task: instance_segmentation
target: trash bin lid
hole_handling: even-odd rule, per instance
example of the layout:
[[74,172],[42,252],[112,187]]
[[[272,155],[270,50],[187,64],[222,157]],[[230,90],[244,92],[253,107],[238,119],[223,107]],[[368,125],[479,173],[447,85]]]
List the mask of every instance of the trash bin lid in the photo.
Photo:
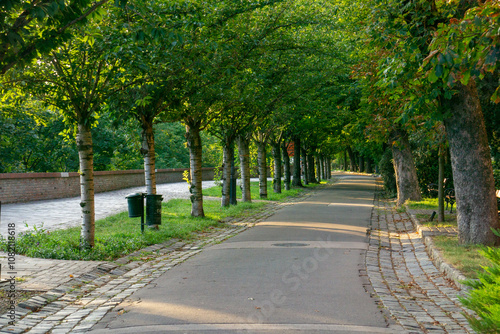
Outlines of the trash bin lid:
[[132,193],[128,195],[124,198],[140,197],[144,196],[144,193]]

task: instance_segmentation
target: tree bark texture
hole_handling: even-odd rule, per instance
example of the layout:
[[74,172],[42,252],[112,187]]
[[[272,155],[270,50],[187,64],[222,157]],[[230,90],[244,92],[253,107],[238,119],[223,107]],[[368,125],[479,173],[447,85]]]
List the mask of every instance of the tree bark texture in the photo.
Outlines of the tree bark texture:
[[191,180],[190,193],[191,193],[190,198],[192,205],[191,215],[195,217],[204,217],[202,185],[202,145],[199,126],[195,125],[193,126],[186,125],[186,138],[190,156],[190,176]]
[[230,205],[230,188],[231,166],[231,161],[234,154],[234,145],[226,143],[223,146],[223,155],[222,178],[222,189],[221,206],[226,207]]
[[301,180],[300,159],[300,154],[301,148],[300,150],[301,144],[300,137],[295,135],[294,140],[294,162],[293,160],[294,166],[292,184],[294,186],[302,186]]
[[411,151],[407,133],[402,130],[395,130],[391,135],[393,159],[393,163],[396,177],[397,193],[397,205],[399,206],[405,203],[406,199],[417,201],[421,200],[421,195],[417,175],[412,152]]
[[444,120],[445,128],[450,147],[451,160],[455,190],[458,228],[460,241],[464,243],[474,243],[490,245],[498,243],[498,239],[493,233],[491,228],[498,229],[499,225],[490,151],[488,144],[483,115],[476,87],[474,81],[470,80],[467,86],[459,85],[458,93],[445,103],[446,111],[451,111],[451,116]]
[[93,165],[93,154],[92,137],[90,127],[80,123],[78,125],[77,144],[79,155],[80,180],[81,198],[80,204],[82,212],[82,220],[80,244],[81,248],[90,248],[94,247],[95,231],[95,213],[94,190]]
[[258,160],[259,180],[259,194],[261,199],[267,199],[267,163],[266,152],[266,143],[264,142],[257,141]]
[[238,139],[238,147],[240,162],[240,169],[242,181],[242,202],[251,202],[250,181],[250,158],[249,139],[244,136],[240,136]]
[[146,193],[149,195],[156,195],[156,185],[155,162],[155,150],[154,133],[153,126],[152,122],[148,122],[144,121],[142,125],[142,142],[141,153],[144,159],[145,182],[146,188]]
[[287,146],[285,142],[282,142],[281,146],[283,159],[284,171],[284,184],[285,190],[290,190],[291,177],[290,164],[290,159],[288,155]]
[[315,164],[314,157],[312,154],[308,154],[307,158],[308,160],[308,170],[309,178],[310,182],[314,183],[318,183],[315,172]]
[[302,168],[303,180],[305,185],[309,184],[310,180],[308,173],[308,164],[307,157],[308,155],[306,149],[302,148],[301,150],[302,154],[302,160],[301,158],[302,164]]
[[274,164],[274,168],[273,189],[274,193],[281,193],[282,185],[281,186],[282,179],[281,181],[282,175],[281,150],[280,144],[278,141],[277,143],[273,143],[272,153],[273,153]]

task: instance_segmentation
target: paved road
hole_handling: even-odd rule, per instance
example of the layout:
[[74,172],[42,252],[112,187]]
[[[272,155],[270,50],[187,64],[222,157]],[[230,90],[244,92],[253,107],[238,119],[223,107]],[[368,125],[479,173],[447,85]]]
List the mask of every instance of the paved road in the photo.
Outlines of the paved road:
[[375,183],[373,178],[352,176],[341,179],[335,186],[322,189],[303,201],[287,206],[255,227],[240,234],[223,243],[206,248],[200,253],[168,271],[148,285],[138,290],[93,328],[93,333],[236,333],[398,333],[405,332],[398,326],[390,323],[367,292],[369,283],[361,273],[365,267],[365,256],[368,245],[367,230],[373,205],[373,195]]
[[[39,227],[43,225],[43,229],[52,230],[76,226],[80,226],[81,222],[81,218],[80,197],[74,197],[61,199],[11,204],[5,204],[1,206],[0,227],[0,233],[3,237],[7,235],[7,223],[16,223],[16,233],[18,234],[34,227]],[[143,192],[145,187],[137,187],[95,194],[95,203],[96,219],[101,219],[116,213],[122,212],[127,210],[127,202],[125,198],[128,194],[138,192]],[[157,185],[157,193],[163,195],[164,201],[167,201],[173,198],[189,198],[189,190],[186,182],[170,183]],[[211,187],[214,185],[214,181],[203,181],[203,188]]]

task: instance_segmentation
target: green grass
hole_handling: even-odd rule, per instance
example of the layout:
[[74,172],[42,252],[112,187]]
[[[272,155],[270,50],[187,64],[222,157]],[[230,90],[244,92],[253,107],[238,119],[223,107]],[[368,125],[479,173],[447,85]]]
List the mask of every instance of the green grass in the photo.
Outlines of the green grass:
[[437,210],[438,208],[438,199],[436,198],[425,198],[420,201],[408,201],[408,205],[409,209],[416,209],[414,210],[422,209],[427,210],[425,209],[433,210]]
[[457,227],[457,219],[455,214],[445,214],[445,221],[443,222],[438,222],[437,219],[437,214],[433,221],[430,221],[430,214],[417,214],[416,216],[419,221],[423,226],[430,227]]
[[477,252],[482,249],[482,245],[465,245],[459,244],[457,237],[445,236],[435,236],[433,239],[435,245],[441,252],[445,262],[451,264],[468,278],[473,279],[478,277],[478,272],[485,272],[482,268],[484,266],[492,266],[491,262]]
[[[183,240],[191,240],[201,236],[206,232],[227,226],[221,221],[228,217],[242,217],[254,214],[262,209],[267,203],[243,203],[227,208],[221,208],[219,201],[208,200],[204,201],[205,218],[190,217],[191,205],[190,200],[175,199],[162,204],[162,223],[158,231],[153,231],[146,228],[143,235],[140,231],[140,218],[129,218],[127,211],[96,222],[95,235],[95,247],[90,250],[80,250],[79,244],[80,234],[80,227],[61,230],[49,231],[40,228],[20,234],[16,240],[16,253],[31,257],[76,260],[112,260],[126,255],[150,245],[167,241],[172,238],[177,238]],[[5,250],[7,245],[5,239],[0,239],[0,249]]]
[[[310,184],[303,187],[305,188],[300,188],[292,187],[291,190],[284,190],[284,187],[282,187],[282,193],[278,194],[273,192],[273,187],[272,182],[268,182],[268,197],[264,200],[275,201],[279,201],[298,194],[307,188],[313,188],[319,185],[317,184]],[[203,189],[204,196],[217,197],[221,197],[221,186],[214,186],[214,187]],[[251,199],[260,199],[259,186],[259,182],[251,182],[250,186],[251,194]],[[238,185],[237,190],[236,198],[241,199],[242,197],[242,192],[240,187]],[[321,184],[326,184],[326,182],[322,180]]]

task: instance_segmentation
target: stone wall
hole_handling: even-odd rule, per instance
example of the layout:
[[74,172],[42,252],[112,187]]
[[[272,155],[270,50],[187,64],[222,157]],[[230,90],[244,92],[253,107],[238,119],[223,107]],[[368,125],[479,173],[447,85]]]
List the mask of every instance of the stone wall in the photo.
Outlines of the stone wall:
[[[0,173],[0,200],[3,204],[10,203],[23,202],[70,197],[75,197],[80,195],[79,173],[73,172],[71,173]],[[144,170],[128,170],[126,171],[98,171],[94,172],[94,180],[95,192],[103,192],[133,187],[145,186]],[[161,169],[156,172],[157,184],[165,183],[183,182],[183,172],[189,169]],[[214,174],[214,168],[203,168],[203,180],[213,180]]]

